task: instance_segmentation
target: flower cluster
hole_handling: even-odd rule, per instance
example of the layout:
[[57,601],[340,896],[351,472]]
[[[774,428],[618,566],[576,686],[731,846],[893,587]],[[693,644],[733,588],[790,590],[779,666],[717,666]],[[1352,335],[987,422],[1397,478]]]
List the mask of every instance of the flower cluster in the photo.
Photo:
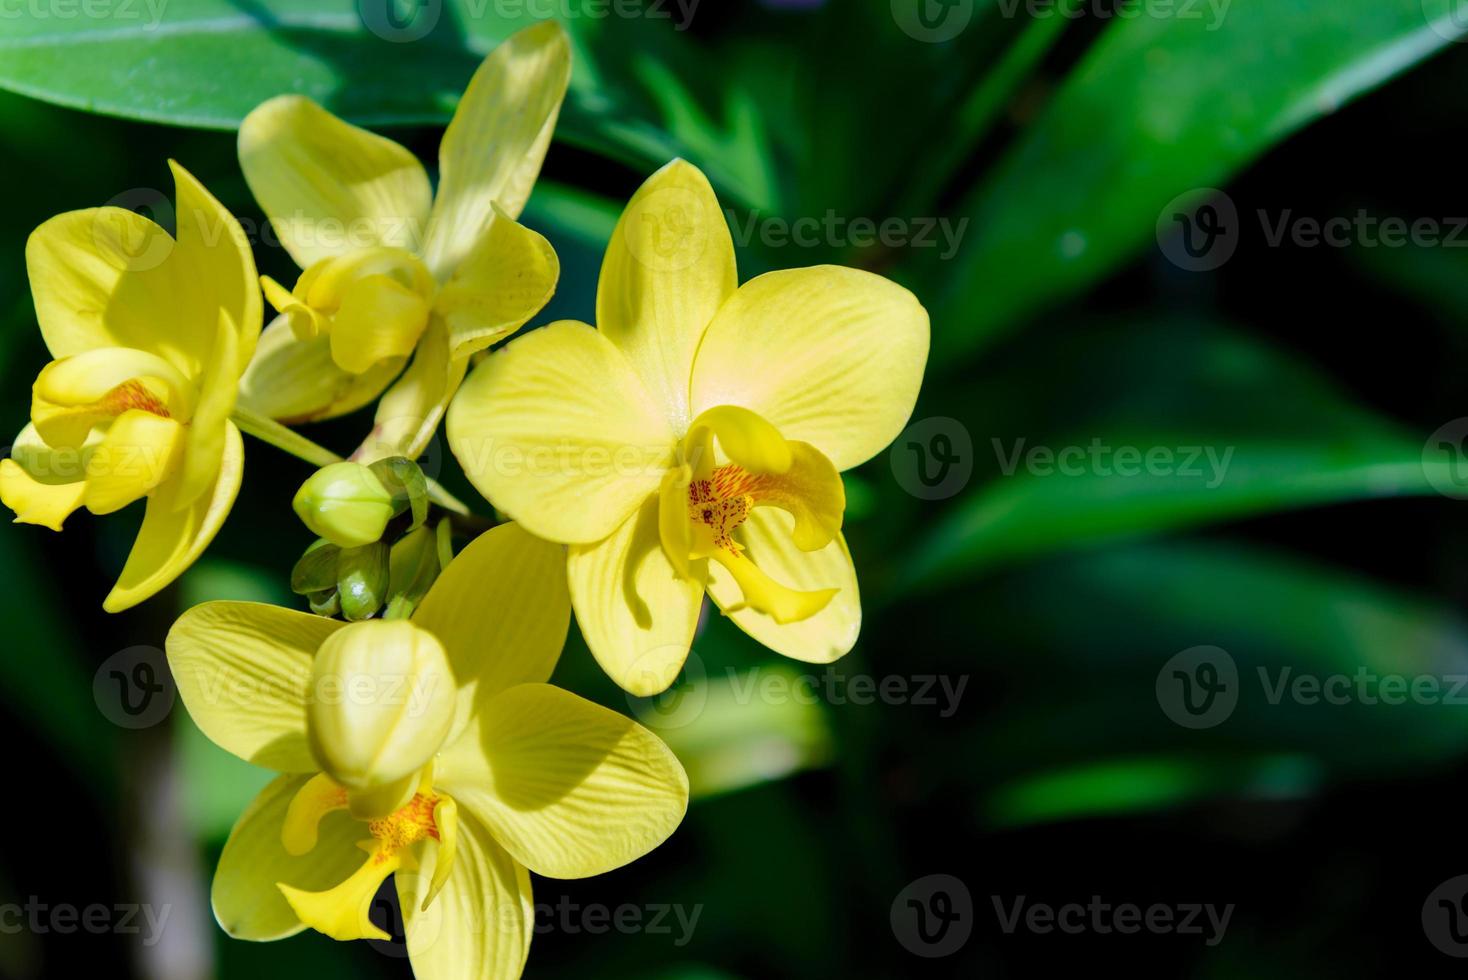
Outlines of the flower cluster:
[[[675,831],[688,806],[688,780],[677,758],[651,731],[548,683],[574,616],[595,659],[626,692],[650,696],[672,685],[689,652],[706,593],[723,614],[771,651],[824,664],[852,650],[862,620],[856,573],[841,530],[846,503],[841,473],[880,452],[908,421],[928,354],[928,315],[911,293],[874,273],[829,266],[770,273],[739,284],[731,236],[712,187],[696,166],[675,159],[633,195],[610,240],[597,287],[596,325],[555,322],[488,352],[531,320],[553,295],[561,270],[549,241],[518,222],[547,151],[570,76],[570,45],[559,26],[544,22],[508,38],[477,69],[440,144],[436,186],[411,152],[294,94],[266,101],[241,123],[238,148],[244,177],[301,272],[292,285],[259,276],[238,221],[176,162],[177,224],[172,234],[133,212],[109,207],[61,214],[34,231],[25,254],[41,332],[53,358],[36,379],[29,422],[0,466],[0,496],[19,521],[57,529],[78,508],[105,515],[145,498],[144,523],[105,609],[119,612],[163,590],[201,554],[225,520],[242,480],[242,430],[318,465],[292,503],[317,540],[297,561],[290,582],[311,612],[245,602],[209,602],[183,612],[166,639],[179,694],[202,731],[226,751],[279,774],[239,819],[221,856],[212,891],[215,916],[230,936],[268,941],[311,928],[339,940],[387,937],[370,915],[375,894],[392,876],[414,971],[422,978],[519,977],[533,931],[530,873],[566,879],[600,874],[647,854]],[[450,448],[470,481],[510,524],[475,517],[415,463],[444,420]],[[288,427],[357,411],[376,401],[373,427],[345,460]]]

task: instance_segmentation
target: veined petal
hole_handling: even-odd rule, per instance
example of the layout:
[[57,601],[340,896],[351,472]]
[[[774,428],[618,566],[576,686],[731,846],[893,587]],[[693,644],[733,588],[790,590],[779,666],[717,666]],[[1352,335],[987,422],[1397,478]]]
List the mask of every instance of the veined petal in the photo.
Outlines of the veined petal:
[[332,356],[338,365],[355,374],[363,373],[384,359],[403,359],[412,353],[427,323],[429,306],[425,299],[388,275],[371,275],[351,284],[334,319],[329,336]]
[[[277,312],[285,316],[296,338],[304,341],[312,339],[325,330],[325,317],[269,276],[261,276],[260,281],[261,288],[266,298]],[[319,265],[312,268],[320,269]]]
[[928,314],[909,291],[877,275],[833,265],[768,273],[744,284],[718,312],[703,338],[692,369],[691,409],[695,414],[717,405],[738,405],[754,411],[776,426],[787,439],[810,442],[843,471],[871,458],[898,435],[913,410],[927,358],[929,335]]
[[430,208],[432,193],[427,174],[411,152],[391,140],[350,125],[306,97],[289,94],[269,100],[252,111],[241,124],[238,146],[241,167],[253,194],[292,257],[303,270],[319,260],[364,248],[390,246],[416,251]]
[[326,773],[317,773],[308,780],[290,801],[281,829],[281,841],[287,852],[292,855],[304,855],[314,848],[318,842],[321,822],[328,813],[349,809],[349,797],[346,788],[335,782]]
[[452,866],[440,892],[423,908],[432,883],[427,872],[397,873],[395,883],[404,920],[405,938],[414,975],[420,980],[507,980],[521,976],[535,925],[530,877],[524,867],[516,863],[471,814],[459,815],[458,839]]
[[439,894],[449,878],[456,855],[460,824],[457,812],[457,803],[450,797],[444,795],[439,797],[433,808],[432,819],[439,836],[426,842],[424,847],[433,851],[432,874],[428,891],[417,907],[424,911]]
[[658,525],[661,544],[674,572],[681,578],[690,578],[693,574],[691,563],[693,538],[688,509],[692,470],[686,463],[667,471],[658,492]]
[[688,792],[687,774],[667,746],[651,732],[623,716],[550,685],[528,684],[507,689],[490,700],[477,715],[477,724],[443,752],[437,781],[471,814],[481,820],[515,860],[537,873],[556,878],[581,878],[609,871],[644,855],[670,836],[686,812]]
[[32,389],[31,418],[40,437],[53,446],[80,446],[96,426],[134,408],[162,416],[187,420],[193,412],[195,395],[189,382],[167,360],[147,352],[124,348],[98,348],[51,362],[41,371]]
[[192,376],[208,352],[204,349],[180,348],[178,339],[199,340],[184,330],[176,301],[173,267],[167,260],[176,243],[159,225],[140,215],[114,206],[68,212],[52,218],[36,228],[26,243],[26,264],[40,329],[52,356],[59,359],[103,347],[138,349],[166,357],[183,375]]
[[82,506],[86,484],[82,481],[66,483],[47,483],[33,478],[11,458],[0,461],[0,500],[15,513],[14,523],[38,524],[59,532],[66,517]]
[[330,336],[323,334],[304,341],[296,338],[286,316],[276,317],[262,335],[258,349],[239,384],[239,402],[276,420],[291,424],[328,419],[352,412],[368,404],[381,394],[402,369],[404,359],[382,361],[360,375],[344,371],[332,358]]
[[450,740],[467,725],[477,702],[520,683],[548,681],[559,657],[569,626],[570,612],[563,547],[534,537],[516,524],[502,524],[482,534],[459,553],[437,579],[410,621],[437,637],[446,650],[459,691],[456,721]]
[[373,430],[351,458],[365,464],[399,454],[414,460],[427,448],[466,372],[468,360],[450,357],[447,327],[439,317],[433,316],[420,339],[410,365],[383,397],[376,410]]
[[793,458],[790,444],[775,427],[755,413],[739,406],[723,405],[704,410],[691,424],[684,440],[684,458],[694,467],[694,479],[707,479],[716,465],[714,449],[709,440],[717,435],[719,448],[729,460],[749,472],[759,474],[783,474],[791,468]]
[[674,436],[662,411],[641,384],[623,354],[602,335],[584,324],[564,321],[533,331],[492,354],[472,372],[449,410],[447,424],[450,446],[469,478],[486,498],[538,536],[565,543],[593,543],[611,533],[656,490],[674,455]]
[[804,551],[814,551],[824,548],[839,533],[843,523],[845,506],[844,484],[833,463],[808,443],[792,441],[787,444],[791,454],[792,465],[783,473],[766,475],[758,481],[758,491],[755,495],[755,506],[776,506],[788,512],[795,520],[792,536],[797,547]]
[[[669,687],[682,667],[690,649],[701,608],[703,588],[701,580],[678,576],[662,545],[659,530],[659,498],[651,497],[612,534],[593,545],[571,545],[567,565],[572,601],[583,637],[598,663],[617,684],[634,695],[651,696]],[[679,503],[679,514],[686,528],[686,488]]]
[[615,228],[601,268],[597,294],[597,325],[627,356],[649,389],[658,399],[675,431],[682,432],[689,422],[688,383],[694,356],[705,328],[738,286],[732,238],[713,190],[704,174],[686,161],[674,160],[649,178],[631,199]]
[[[84,406],[103,401],[120,386],[134,379],[152,379],[158,383],[152,386],[164,409],[173,416],[188,419],[193,409],[190,381],[163,357],[142,350],[123,348],[95,348],[88,351],[50,362],[39,374],[33,388],[33,398],[60,406]],[[115,414],[127,407],[142,407],[135,405],[107,406]]]
[[282,775],[264,789],[236,823],[223,849],[210,893],[215,917],[226,933],[235,938],[260,941],[286,938],[305,928],[277,886],[280,882],[305,890],[327,889],[346,879],[362,863],[364,855],[355,844],[362,834],[362,825],[342,812],[327,815],[320,825],[317,845],[303,855],[291,856],[282,845],[281,832],[289,803],[310,777],[306,775]]
[[437,295],[435,310],[448,325],[451,355],[460,359],[492,345],[520,328],[551,299],[559,276],[559,260],[546,238],[520,224],[496,205],[488,228]]
[[183,464],[182,482],[174,501],[175,509],[187,508],[212,488],[223,456],[226,438],[226,424],[236,403],[239,373],[243,368],[237,357],[238,333],[227,312],[221,309],[218,314],[214,355],[206,366],[201,380],[198,404],[188,429]]
[[98,515],[111,513],[143,497],[174,473],[177,468],[185,436],[183,427],[177,421],[140,410],[128,410],[111,423],[100,442],[96,444],[88,461],[84,502],[89,511]]
[[751,609],[766,615],[779,625],[785,625],[810,618],[826,606],[837,591],[833,587],[803,590],[793,588],[775,580],[743,554],[718,549],[711,555],[734,579],[741,594],[741,602],[723,610],[730,613]]
[[220,747],[253,764],[285,772],[311,772],[319,768],[307,745],[305,712],[315,654],[323,642],[346,623],[266,604],[217,600],[190,608],[177,620],[166,638],[167,656],[180,694],[198,728]]
[[440,180],[424,248],[425,259],[440,281],[447,280],[478,240],[490,222],[495,202],[508,216],[518,217],[527,201],[545,155],[570,78],[570,48],[565,32],[556,22],[548,20],[516,32],[490,52],[471,79],[440,145]]
[[145,516],[119,580],[102,605],[107,612],[119,612],[147,599],[177,578],[206,548],[226,518],[239,489],[243,468],[243,445],[239,432],[232,422],[226,422],[226,437],[218,475],[212,490],[202,495],[185,509],[176,508],[174,497],[182,481],[167,480],[148,500]]
[[[250,360],[261,330],[263,304],[254,261],[246,235],[234,216],[176,161],[169,161],[176,188],[176,247],[167,259],[173,273],[180,326],[188,338],[170,337],[170,341],[181,345],[180,354],[201,350],[207,352],[199,367],[235,381]],[[226,324],[234,334],[222,342],[215,328],[220,324]]]
[[85,445],[79,448],[67,447],[56,449],[44,443],[33,426],[28,424],[15,439],[10,458],[0,462],[0,500],[16,514],[15,523],[38,524],[60,532],[64,519],[82,505],[86,489],[85,481],[86,467],[92,450],[102,437],[101,431],[94,432]]
[[335,940],[374,939],[388,941],[392,936],[370,921],[370,913],[373,900],[381,884],[403,864],[404,857],[398,850],[376,847],[357,869],[344,879],[326,889],[305,889],[283,882],[278,887],[295,913],[304,924]]
[[[839,589],[820,611],[806,619],[782,625],[768,615],[748,607],[727,614],[747,634],[774,652],[808,663],[830,663],[845,655],[855,644],[861,625],[861,606],[854,567],[843,537],[839,535],[818,552],[801,551],[794,539],[795,518],[780,509],[756,508],[738,531],[746,548],[745,555],[762,572],[785,587],[803,590]],[[742,605],[746,597],[731,573],[721,564],[709,562],[709,594],[723,611]]]

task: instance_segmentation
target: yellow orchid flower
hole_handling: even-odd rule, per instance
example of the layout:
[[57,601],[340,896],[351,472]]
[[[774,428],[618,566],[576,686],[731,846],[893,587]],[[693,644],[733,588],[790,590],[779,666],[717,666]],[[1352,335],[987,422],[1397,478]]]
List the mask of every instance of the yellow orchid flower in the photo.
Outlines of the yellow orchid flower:
[[42,370],[33,387],[31,421],[15,440],[11,458],[0,462],[0,497],[19,523],[39,524],[60,532],[64,520],[79,507],[104,515],[147,497],[145,517],[119,579],[103,604],[112,613],[131,607],[166,587],[200,555],[222,524],[238,492],[243,468],[242,437],[230,420],[239,381],[260,336],[262,308],[254,264],[244,232],[230,213],[185,169],[170,160],[176,188],[176,239],[146,217],[115,206],[72,211],[48,220],[33,232],[26,245],[27,269],[41,333],[54,360]]
[[167,637],[167,653],[180,694],[200,729],[217,744],[245,760],[280,772],[238,820],[222,852],[212,889],[215,916],[228,935],[270,941],[311,927],[336,939],[388,938],[367,916],[378,886],[393,873],[414,973],[425,980],[519,977],[534,928],[529,871],[556,878],[578,878],[610,871],[647,853],[673,833],[686,811],[689,784],[680,763],[656,736],[626,718],[546,683],[565,640],[570,615],[562,549],[507,523],[484,533],[451,562],[409,620],[374,620],[348,624],[254,602],[211,602],[185,612]]
[[807,662],[828,663],[850,651],[859,631],[861,610],[854,568],[840,531],[845,499],[839,472],[871,458],[899,434],[915,404],[930,344],[927,313],[910,292],[875,274],[832,266],[773,272],[738,286],[732,240],[712,188],[698,168],[676,160],[649,179],[632,199],[614,231],[599,277],[596,329],[573,321],[551,324],[511,343],[475,368],[448,411],[449,446],[480,493],[536,535],[568,544],[570,591],[578,622],[591,650],[610,676],[632,694],[654,694],[670,685],[688,654],[704,592],[750,636],[781,654]]
[[402,145],[344,122],[305,96],[283,96],[264,102],[243,120],[238,140],[239,161],[252,192],[302,274],[292,290],[264,277],[264,294],[280,314],[267,328],[242,388],[242,403],[278,421],[301,422],[338,416],[369,404],[402,372],[378,408],[374,432],[356,458],[363,462],[390,455],[417,456],[425,448],[465,371],[468,357],[517,330],[549,300],[559,276],[558,259],[546,239],[517,222],[542,164],[569,80],[569,43],[561,26],[550,20],[515,33],[490,53],[475,73],[445,133],[440,149],[440,179],[436,196],[421,163]]

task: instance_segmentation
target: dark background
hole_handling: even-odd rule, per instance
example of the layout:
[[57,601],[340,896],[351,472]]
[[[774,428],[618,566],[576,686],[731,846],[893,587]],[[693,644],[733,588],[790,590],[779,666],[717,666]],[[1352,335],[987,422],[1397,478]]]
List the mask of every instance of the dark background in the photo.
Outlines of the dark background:
[[[783,662],[713,616],[700,636],[684,702],[631,703],[600,673],[574,631],[555,682],[658,726],[694,775],[698,795],[677,835],[643,861],[589,882],[534,881],[546,914],[526,975],[685,978],[873,976],[1049,976],[1106,965],[1149,977],[1456,975],[1460,963],[1432,944],[1422,918],[1430,892],[1468,869],[1462,831],[1468,704],[1268,704],[1255,670],[1445,678],[1468,675],[1464,504],[1433,491],[1434,431],[1462,415],[1468,254],[1453,247],[1271,246],[1256,216],[1396,216],[1452,223],[1468,215],[1457,166],[1468,48],[1451,43],[1373,91],[1250,145],[1203,122],[1115,149],[1106,133],[1140,131],[1171,93],[1115,89],[1099,60],[1121,32],[1154,32],[1141,56],[1207,82],[1201,106],[1233,105],[1243,121],[1271,112],[1258,87],[1299,68],[1289,51],[1386,30],[1369,5],[1274,1],[1292,14],[1251,43],[1264,4],[1236,0],[1218,31],[1175,38],[1169,24],[1091,15],[1075,22],[999,96],[994,118],[978,126],[961,109],[1022,39],[1029,20],[990,15],[944,45],[916,42],[875,2],[701,6],[686,33],[654,19],[569,25],[606,68],[614,111],[637,115],[707,170],[738,215],[970,218],[962,250],[949,260],[919,249],[740,246],[740,274],[834,260],[881,270],[914,289],[933,313],[934,355],[915,419],[950,418],[969,439],[973,477],[945,500],[918,499],[903,444],[848,475],[848,530],[867,615],[858,649],[830,669]],[[19,525],[0,534],[6,648],[0,663],[9,781],[0,828],[0,900],[58,905],[173,903],[159,947],[114,930],[0,929],[0,974],[188,976],[190,963],[225,977],[407,976],[400,955],[310,934],[267,946],[228,941],[203,906],[213,862],[235,816],[267,777],[207,744],[180,706],[146,729],[122,728],[92,682],[107,659],[132,646],[156,647],[181,608],[212,597],[260,598],[294,605],[285,573],[311,539],[287,505],[309,466],[249,440],[244,490],[217,542],[175,588],[136,610],[108,617],[99,603],[123,562],[137,518],[72,517],[64,534]],[[166,158],[178,158],[244,221],[262,221],[237,169],[232,134],[122,119],[0,93],[0,169],[9,192],[0,213],[0,430],[25,425],[30,381],[45,361],[23,273],[24,236],[45,218],[138,188],[168,198]],[[555,243],[564,268],[558,296],[531,326],[570,316],[591,321],[600,251],[621,204],[660,162],[599,139],[587,102],[569,110],[525,219]],[[1015,300],[1010,285],[1035,271],[1024,204],[1047,196],[1032,177],[1101,211],[1134,194],[1132,231],[1105,241],[1106,268]],[[993,444],[1233,447],[1228,477],[1203,493],[1185,477],[1002,473]],[[1234,905],[1225,936],[1003,931],[998,902]],[[1174,654],[1203,644],[1226,649],[1241,673],[1240,705],[1222,725],[1194,731],[1171,722],[1158,701],[1157,674]],[[1208,273],[1179,270],[1153,235],[1164,202],[1200,187],[1222,187],[1240,215],[1234,256]],[[736,696],[752,677],[964,682],[956,711],[908,701],[862,704]],[[934,873],[957,877],[969,896],[948,889],[970,937],[951,955],[923,958],[904,946],[899,892]],[[690,941],[647,929],[591,936],[556,918],[558,905],[702,908]],[[346,449],[368,423],[362,414],[308,431],[321,444]],[[389,131],[431,162],[442,122]],[[1158,163],[1182,132],[1198,144],[1193,170]],[[483,505],[436,448],[425,460],[451,488]],[[1096,115],[1063,125],[1067,94],[1089,90]],[[291,277],[283,251],[257,244],[261,273]],[[1321,79],[1360,62],[1341,53],[1314,66]],[[686,87],[675,97],[643,65],[660,64]],[[1048,168],[995,177],[1028,151]],[[750,94],[754,122],[742,124],[733,91]],[[18,86],[0,39],[0,85]],[[770,175],[763,198],[737,174]],[[407,45],[376,45],[372,59],[395,59]]]

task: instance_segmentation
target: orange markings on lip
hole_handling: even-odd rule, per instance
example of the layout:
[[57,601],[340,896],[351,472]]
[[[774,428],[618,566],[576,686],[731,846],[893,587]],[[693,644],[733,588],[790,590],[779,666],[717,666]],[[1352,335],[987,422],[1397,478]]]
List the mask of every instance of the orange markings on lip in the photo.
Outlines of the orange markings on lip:
[[379,863],[386,860],[397,850],[429,837],[439,841],[439,832],[433,816],[439,797],[417,793],[407,804],[388,816],[368,822],[369,832],[384,845],[373,858]]
[[119,415],[128,410],[139,409],[164,418],[171,417],[166,405],[160,400],[141,382],[135,379],[123,383],[110,391],[103,402],[110,413]]
[[746,520],[755,502],[755,495],[764,482],[763,476],[752,474],[735,464],[727,464],[716,468],[709,479],[692,481],[689,485],[689,510],[690,518],[709,527],[717,544],[729,552],[737,554],[741,549],[732,537],[732,532]]

